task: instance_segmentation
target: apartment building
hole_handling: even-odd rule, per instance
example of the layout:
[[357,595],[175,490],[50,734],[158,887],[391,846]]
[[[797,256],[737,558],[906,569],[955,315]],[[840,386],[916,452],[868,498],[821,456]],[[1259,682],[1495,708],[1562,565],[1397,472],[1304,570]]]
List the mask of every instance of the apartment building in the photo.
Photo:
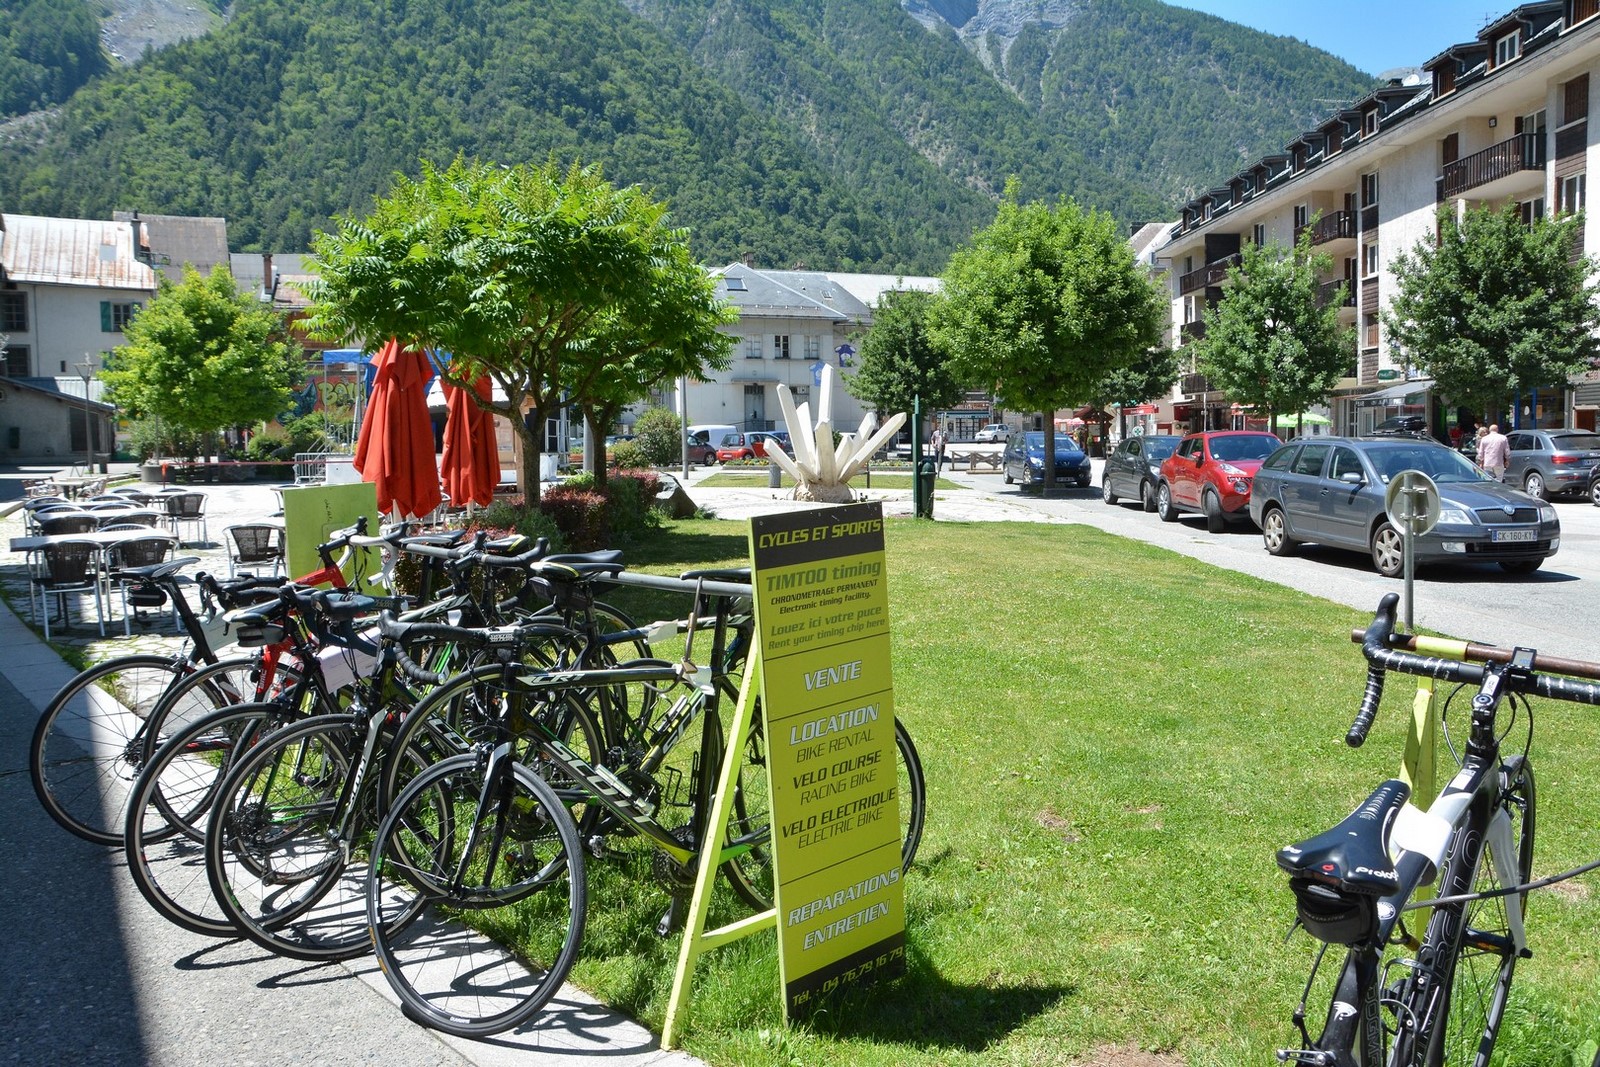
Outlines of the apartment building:
[[[1171,341],[1178,346],[1203,334],[1203,309],[1221,299],[1227,272],[1246,243],[1292,245],[1303,231],[1335,264],[1322,283],[1330,300],[1343,283],[1342,320],[1357,329],[1347,374],[1328,402],[1336,432],[1360,433],[1395,414],[1426,414],[1439,437],[1469,413],[1457,412],[1389,343],[1380,316],[1397,291],[1392,265],[1398,256],[1436,237],[1436,216],[1442,205],[1458,213],[1480,204],[1513,205],[1528,219],[1586,208],[1586,173],[1600,163],[1600,130],[1590,131],[1587,120],[1600,90],[1600,0],[1552,0],[1522,5],[1484,25],[1473,38],[1450,48],[1330,115],[1323,123],[1185,204],[1178,222],[1151,254],[1153,264],[1166,268],[1173,303]],[[1600,406],[1600,373],[1569,382],[1551,382],[1525,392],[1506,415],[1515,425],[1594,425]],[[1239,418],[1239,410],[1190,363],[1171,402],[1177,429],[1226,427]],[[1587,214],[1583,251],[1600,252],[1600,222]]]

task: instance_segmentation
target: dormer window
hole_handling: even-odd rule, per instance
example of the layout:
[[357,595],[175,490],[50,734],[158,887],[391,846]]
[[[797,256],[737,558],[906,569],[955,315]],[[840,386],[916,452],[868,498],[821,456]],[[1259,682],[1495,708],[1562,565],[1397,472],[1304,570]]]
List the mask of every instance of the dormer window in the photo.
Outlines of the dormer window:
[[1367,137],[1374,136],[1378,132],[1379,120],[1379,112],[1376,107],[1367,111],[1363,117],[1362,137]]
[[1498,67],[1506,64],[1517,58],[1520,54],[1520,30],[1516,30],[1497,39],[1495,45],[1495,66]]
[[1444,96],[1454,91],[1456,75],[1455,63],[1446,61],[1443,65],[1434,70],[1433,96],[1436,98]]

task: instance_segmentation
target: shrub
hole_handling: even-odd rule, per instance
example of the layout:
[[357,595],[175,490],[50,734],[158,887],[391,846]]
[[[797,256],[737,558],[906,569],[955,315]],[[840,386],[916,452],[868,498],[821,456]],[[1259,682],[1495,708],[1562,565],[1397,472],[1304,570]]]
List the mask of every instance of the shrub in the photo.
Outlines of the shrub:
[[561,532],[571,551],[584,552],[608,547],[610,539],[607,517],[606,497],[592,488],[574,485],[569,482],[554,486],[545,491],[541,499],[541,510]]
[[611,448],[611,463],[618,467],[632,468],[643,465],[643,454],[641,449],[635,441],[620,441]]
[[[638,448],[644,464],[659,466],[669,465],[681,461],[683,452],[683,426],[678,416],[669,409],[661,407],[651,407],[639,415],[634,424],[635,444]],[[630,466],[635,465],[626,463],[618,455],[617,466]]]

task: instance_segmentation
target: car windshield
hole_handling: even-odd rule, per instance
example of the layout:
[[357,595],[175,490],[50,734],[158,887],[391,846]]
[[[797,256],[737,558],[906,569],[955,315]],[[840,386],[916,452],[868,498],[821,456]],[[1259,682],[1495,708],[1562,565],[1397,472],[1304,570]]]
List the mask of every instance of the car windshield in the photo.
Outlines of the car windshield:
[[1594,434],[1572,434],[1552,438],[1553,448],[1558,451],[1585,451],[1600,450],[1600,435]]
[[1171,455],[1180,439],[1175,438],[1146,438],[1143,445],[1143,453],[1146,458],[1153,462],[1162,460]]
[[[1066,432],[1058,432],[1055,436],[1055,447],[1057,452],[1070,451],[1078,451],[1078,446]],[[1027,448],[1042,450],[1044,445],[1044,435],[1042,431],[1035,431],[1025,434],[1025,441]]]
[[1438,483],[1467,483],[1485,480],[1489,477],[1478,467],[1455,450],[1438,446],[1419,446],[1412,448],[1394,448],[1372,449],[1368,454],[1382,482],[1387,484],[1393,476],[1408,470],[1419,470]]
[[1261,460],[1282,444],[1279,440],[1269,435],[1252,435],[1213,437],[1210,442],[1210,450],[1214,459],[1222,461]]

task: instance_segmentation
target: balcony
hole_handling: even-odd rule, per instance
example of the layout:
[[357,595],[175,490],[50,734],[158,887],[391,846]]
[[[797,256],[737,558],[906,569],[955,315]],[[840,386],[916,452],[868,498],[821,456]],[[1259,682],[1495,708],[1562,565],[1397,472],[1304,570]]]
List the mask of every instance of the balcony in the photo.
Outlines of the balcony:
[[1180,380],[1180,392],[1190,396],[1212,392],[1211,385],[1205,375],[1198,373],[1184,374]]
[[1207,264],[1202,267],[1181,276],[1179,282],[1179,294],[1184,295],[1206,288],[1219,285],[1226,279],[1228,269],[1240,261],[1240,256],[1236,253]]
[[1201,339],[1205,336],[1206,328],[1203,320],[1196,320],[1191,322],[1183,323],[1180,328],[1180,343],[1184,344]]
[[1483,188],[1528,171],[1542,171],[1545,165],[1544,138],[1536,133],[1518,135],[1447,165],[1444,169],[1440,184],[1441,196],[1446,199],[1462,195],[1470,190],[1480,190],[1475,199],[1492,199],[1502,195],[1504,190]]
[[[1319,284],[1316,291],[1316,302],[1319,307],[1326,307],[1338,300],[1338,306],[1352,308],[1356,305],[1354,285],[1347,280],[1338,280]],[[1339,291],[1341,288],[1345,289],[1341,296]]]
[[1296,241],[1309,230],[1311,243],[1317,245],[1340,239],[1354,239],[1356,231],[1354,214],[1343,210],[1319,217],[1314,223],[1299,227],[1296,231]]

